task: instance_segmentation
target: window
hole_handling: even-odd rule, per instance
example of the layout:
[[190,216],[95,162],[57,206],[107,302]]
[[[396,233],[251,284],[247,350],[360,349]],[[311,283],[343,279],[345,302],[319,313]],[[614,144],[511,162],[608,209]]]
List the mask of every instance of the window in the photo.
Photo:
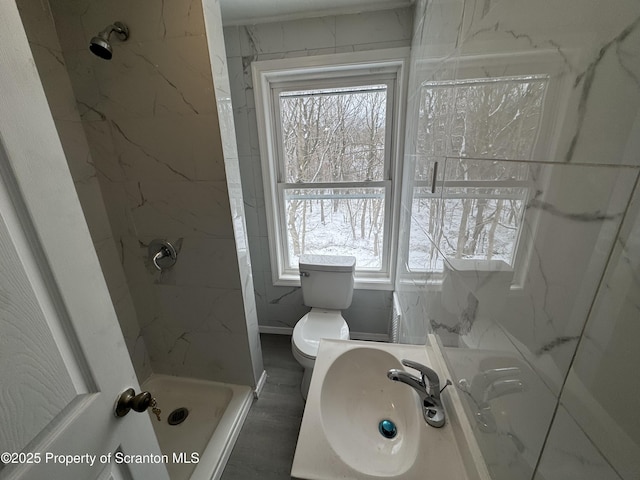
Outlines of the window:
[[[437,273],[432,279],[437,281],[443,269],[444,258],[502,260],[514,269],[517,283],[523,276],[529,257],[527,242],[521,242],[522,225],[535,229],[537,213],[527,212],[526,206],[536,193],[532,186],[534,177],[539,181],[543,168],[530,160],[549,160],[553,158],[554,131],[560,110],[556,103],[559,87],[554,77],[558,72],[558,66],[550,65],[544,53],[534,57],[522,67],[512,67],[513,75],[505,74],[505,59],[500,56],[461,58],[457,80],[427,80],[421,84],[419,103],[416,107],[417,118],[416,161],[414,177],[410,233],[408,244],[407,266],[410,271]],[[434,181],[434,165],[438,161],[438,179]],[[492,76],[492,68],[502,74]],[[534,74],[528,73],[533,69],[539,71]]]
[[392,288],[397,238],[396,232],[399,184],[398,140],[402,84],[402,50],[326,56],[253,63],[254,79],[267,211],[272,270],[275,284],[298,284],[298,256],[305,254],[351,255],[356,257],[356,286],[371,288]]

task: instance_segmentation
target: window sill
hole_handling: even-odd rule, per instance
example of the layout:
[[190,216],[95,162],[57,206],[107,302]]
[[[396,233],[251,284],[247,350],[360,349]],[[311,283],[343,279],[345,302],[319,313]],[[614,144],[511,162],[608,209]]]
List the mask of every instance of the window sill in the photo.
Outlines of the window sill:
[[[394,285],[390,278],[384,277],[377,277],[367,276],[361,273],[360,274],[356,274],[354,286],[354,290],[367,290],[390,291],[394,291]],[[295,286],[300,287],[300,282],[299,275],[295,274],[282,274],[278,279],[274,279],[273,286]]]

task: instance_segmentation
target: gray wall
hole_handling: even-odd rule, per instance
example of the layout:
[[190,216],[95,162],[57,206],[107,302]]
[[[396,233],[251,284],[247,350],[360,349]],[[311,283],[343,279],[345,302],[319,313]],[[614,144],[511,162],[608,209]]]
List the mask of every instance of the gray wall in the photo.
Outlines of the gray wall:
[[[291,329],[300,317],[310,309],[303,305],[301,291],[296,287],[273,287],[269,253],[264,197],[252,80],[251,65],[252,61],[402,47],[410,46],[413,9],[404,8],[349,15],[332,16],[246,26],[231,26],[224,29],[239,157],[251,256],[259,326]],[[352,332],[367,334],[387,334],[391,310],[391,291],[355,290],[352,306],[343,313]]]

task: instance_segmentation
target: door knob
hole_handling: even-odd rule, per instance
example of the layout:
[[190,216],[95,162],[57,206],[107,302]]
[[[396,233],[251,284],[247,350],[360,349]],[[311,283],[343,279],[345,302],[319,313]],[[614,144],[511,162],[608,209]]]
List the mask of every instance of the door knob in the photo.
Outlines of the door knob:
[[155,402],[150,392],[144,391],[136,395],[134,388],[129,388],[121,394],[116,404],[114,413],[116,417],[122,417],[128,414],[128,412],[132,409],[137,412],[145,412],[149,406],[153,407]]

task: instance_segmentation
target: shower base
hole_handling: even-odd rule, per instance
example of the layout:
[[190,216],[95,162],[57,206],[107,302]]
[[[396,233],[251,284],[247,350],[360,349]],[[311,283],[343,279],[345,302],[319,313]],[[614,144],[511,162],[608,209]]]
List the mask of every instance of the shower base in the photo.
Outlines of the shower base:
[[[219,480],[253,400],[253,394],[250,387],[163,375],[153,374],[142,386],[143,390],[148,390],[153,394],[162,413],[160,423],[153,413],[149,413],[157,437],[161,452],[169,457],[167,467],[171,480]],[[177,425],[170,425],[167,421],[167,415],[179,408],[185,408],[189,411],[187,418]]]

